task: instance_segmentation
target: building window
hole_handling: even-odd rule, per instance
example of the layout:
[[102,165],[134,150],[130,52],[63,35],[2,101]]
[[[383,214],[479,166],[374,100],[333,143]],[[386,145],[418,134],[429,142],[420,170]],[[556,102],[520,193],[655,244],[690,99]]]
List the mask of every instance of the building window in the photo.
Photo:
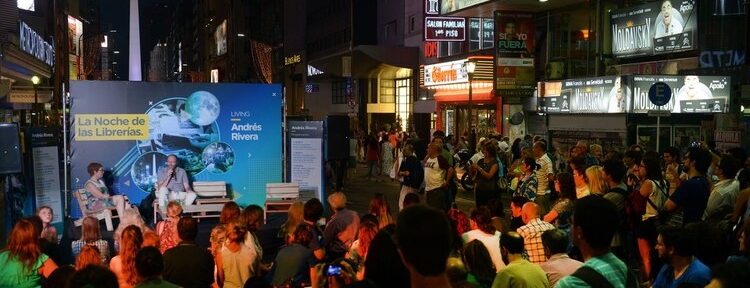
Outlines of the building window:
[[412,91],[411,79],[406,78],[404,79],[399,79],[395,80],[396,96],[396,110],[397,120],[400,124],[403,131],[408,131],[407,128],[409,124],[411,114],[412,114],[412,103],[411,89]]
[[396,37],[397,31],[396,23],[395,20],[384,25],[384,40],[387,40],[391,38]]
[[345,80],[341,80],[339,81],[335,81],[331,83],[332,97],[332,104],[346,104],[347,102],[346,87],[346,82]]
[[395,103],[395,81],[392,79],[380,79],[379,103]]
[[465,42],[439,42],[438,47],[438,58],[452,56],[456,55],[464,53],[463,52],[463,43]]
[[494,23],[493,19],[489,18],[469,18],[469,51],[474,51],[492,48],[494,47]]
[[416,17],[415,15],[411,15],[410,17],[409,15],[409,31],[411,32],[415,32],[416,24]]

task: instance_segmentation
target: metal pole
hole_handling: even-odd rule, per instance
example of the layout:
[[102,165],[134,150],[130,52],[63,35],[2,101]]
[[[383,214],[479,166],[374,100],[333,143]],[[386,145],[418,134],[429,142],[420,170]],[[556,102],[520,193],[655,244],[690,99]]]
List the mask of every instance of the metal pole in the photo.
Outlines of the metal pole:
[[63,156],[64,160],[63,165],[63,178],[64,184],[63,188],[64,198],[63,202],[64,206],[64,216],[70,216],[68,196],[69,192],[68,171],[68,146],[67,148],[68,140],[68,136],[67,107],[67,100],[69,96],[67,92],[65,83],[62,83],[62,92],[61,96],[63,119],[62,117],[63,135]]
[[473,73],[469,73],[469,96],[468,117],[468,133],[470,138],[471,136],[473,117],[472,111],[473,101],[473,91],[472,87],[473,81]]
[[660,151],[659,146],[660,148],[660,116],[655,117],[657,118],[656,141],[656,151]]

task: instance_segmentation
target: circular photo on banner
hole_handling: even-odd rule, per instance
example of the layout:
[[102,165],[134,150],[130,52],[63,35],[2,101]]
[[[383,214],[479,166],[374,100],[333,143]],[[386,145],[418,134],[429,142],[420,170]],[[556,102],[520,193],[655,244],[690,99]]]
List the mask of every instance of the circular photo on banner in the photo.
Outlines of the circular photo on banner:
[[233,167],[235,156],[231,146],[222,142],[216,142],[208,145],[203,151],[202,158],[206,171],[217,174],[222,174],[228,172]]
[[[214,121],[218,115],[218,103],[215,96],[207,92],[201,91],[193,93],[189,98],[169,98],[153,104],[146,112],[149,117],[149,139],[138,141],[139,153],[160,152],[166,155],[173,154],[179,158],[179,166],[186,170],[190,175],[195,175],[203,171],[205,167],[201,158],[203,149],[208,145],[220,139],[218,124]],[[204,92],[196,96],[200,92]]]
[[130,173],[134,185],[146,193],[150,192],[155,187],[157,180],[157,172],[161,169],[166,167],[167,155],[160,152],[148,152],[139,156],[133,164],[132,164]]

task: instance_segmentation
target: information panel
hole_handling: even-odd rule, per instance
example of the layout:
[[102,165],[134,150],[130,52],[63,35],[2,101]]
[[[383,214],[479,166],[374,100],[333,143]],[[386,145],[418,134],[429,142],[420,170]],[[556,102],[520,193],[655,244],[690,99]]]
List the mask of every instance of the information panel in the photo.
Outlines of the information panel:
[[288,135],[289,139],[290,163],[289,167],[290,173],[290,181],[298,184],[300,188],[301,192],[308,191],[314,191],[314,195],[319,199],[325,199],[323,192],[324,187],[323,174],[323,121],[290,121]]

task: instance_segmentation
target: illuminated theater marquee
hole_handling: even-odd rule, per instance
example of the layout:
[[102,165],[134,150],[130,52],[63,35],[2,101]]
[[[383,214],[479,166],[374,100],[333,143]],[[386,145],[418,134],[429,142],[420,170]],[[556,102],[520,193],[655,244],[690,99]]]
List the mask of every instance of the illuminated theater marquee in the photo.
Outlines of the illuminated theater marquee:
[[35,31],[25,23],[23,21],[19,21],[19,45],[23,51],[31,55],[50,66],[54,66],[54,60],[55,52],[54,47],[51,43],[47,42]]

